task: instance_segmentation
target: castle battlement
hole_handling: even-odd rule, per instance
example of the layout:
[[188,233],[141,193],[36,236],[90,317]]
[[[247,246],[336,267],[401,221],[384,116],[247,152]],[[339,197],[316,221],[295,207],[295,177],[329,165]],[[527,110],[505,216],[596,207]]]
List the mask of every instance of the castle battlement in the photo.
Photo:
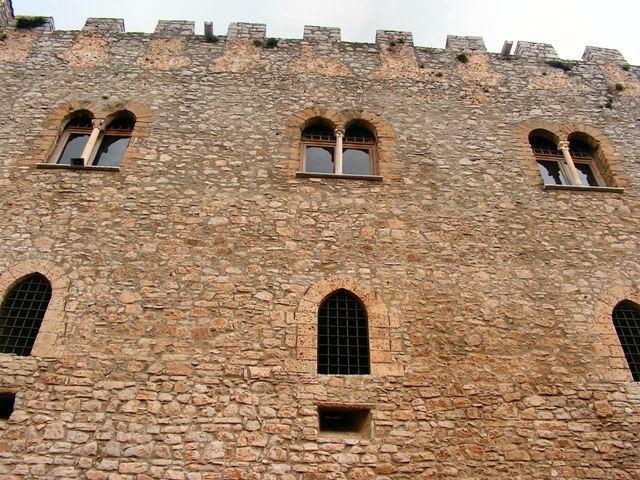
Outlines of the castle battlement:
[[[346,46],[352,45],[375,46],[380,49],[392,47],[415,48],[419,50],[448,51],[459,53],[499,53],[487,51],[483,38],[478,36],[447,35],[444,49],[414,45],[412,32],[377,29],[374,43],[358,42],[342,42],[340,28],[305,25],[302,39],[277,39],[288,46],[300,44],[326,45],[327,48],[339,49],[342,44]],[[107,36],[116,34],[139,35],[154,37],[161,36],[166,38],[174,36],[179,37],[191,36],[205,42],[205,35],[195,35],[195,22],[183,20],[159,20],[153,33],[126,32],[124,19],[116,18],[88,18],[80,32],[95,33]],[[216,35],[215,42],[223,45],[227,42],[237,40],[252,40],[265,42],[267,38],[267,25],[260,23],[234,22],[229,25],[226,35]],[[560,58],[552,44],[524,41],[518,41],[512,54],[510,44],[507,50],[503,49],[501,53],[503,57],[510,55],[532,59],[548,60]],[[582,56],[583,62],[627,64],[623,55],[615,49],[587,46]],[[29,29],[38,32],[58,32],[71,33],[76,31],[59,31],[55,29],[53,17],[42,17],[45,24]],[[5,20],[0,26],[6,30],[16,30],[11,21]],[[205,22],[205,28],[211,28],[212,22]],[[9,17],[6,11],[4,17]]]

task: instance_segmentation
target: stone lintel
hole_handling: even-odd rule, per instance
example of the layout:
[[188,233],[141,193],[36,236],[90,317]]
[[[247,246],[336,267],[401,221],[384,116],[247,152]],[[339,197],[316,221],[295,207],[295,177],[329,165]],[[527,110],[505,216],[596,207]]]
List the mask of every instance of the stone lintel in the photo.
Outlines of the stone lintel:
[[84,27],[82,29],[83,32],[117,33],[121,33],[125,31],[124,20],[119,18],[88,18],[85,23]]
[[582,56],[582,59],[587,62],[605,63],[626,64],[626,60],[619,50],[613,49],[596,47],[592,46],[587,46]]
[[176,35],[191,35],[195,34],[195,21],[173,20],[159,20],[155,29],[155,34]]
[[518,41],[514,54],[515,55],[530,58],[539,58],[543,59],[547,58],[558,59],[559,57],[551,44],[522,41]]
[[264,24],[252,23],[236,22],[229,25],[227,37],[229,39],[255,39],[264,40],[266,37],[266,25]]
[[341,33],[340,28],[336,27],[327,27],[313,26],[305,25],[303,39],[308,42],[326,43],[335,42],[341,42]]
[[454,50],[460,52],[485,52],[487,51],[482,37],[476,36],[464,36],[448,35],[445,48],[448,50]]
[[406,45],[413,46],[413,36],[411,32],[400,31],[386,30],[376,30],[376,45],[389,45],[393,42],[395,44],[401,44]]

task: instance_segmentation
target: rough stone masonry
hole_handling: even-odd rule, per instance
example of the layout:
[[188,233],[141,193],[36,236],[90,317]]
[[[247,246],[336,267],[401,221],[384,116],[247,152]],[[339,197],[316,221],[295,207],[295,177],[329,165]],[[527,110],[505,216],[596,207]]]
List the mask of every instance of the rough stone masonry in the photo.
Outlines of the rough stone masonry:
[[[82,31],[54,31],[52,19],[33,29],[14,29],[11,6],[6,1],[1,6],[0,75],[0,286],[2,296],[22,276],[39,271],[52,282],[53,295],[32,356],[0,355],[0,390],[17,394],[12,416],[0,422],[0,479],[180,480],[551,479],[640,479],[640,385],[633,382],[611,322],[611,309],[623,298],[640,303],[640,134],[640,67],[627,65],[619,51],[592,47],[567,72],[545,63],[557,56],[551,45],[520,42],[513,56],[488,53],[480,37],[449,37],[446,49],[415,47],[409,32],[379,31],[373,44],[342,42],[338,28],[305,27],[303,39],[280,39],[274,48],[265,48],[266,26],[237,23],[214,39],[195,34],[192,22],[162,21],[154,34],[125,32],[122,19],[89,19]],[[367,120],[378,136],[380,180],[300,177],[300,129],[314,117]],[[316,375],[314,368],[315,316],[320,301],[338,287],[360,296],[371,320],[371,376]],[[99,117],[124,108],[136,115],[136,127],[121,168],[113,170],[47,168],[67,114],[82,107]],[[616,185],[609,189],[545,189],[527,139],[539,127],[563,136],[584,131],[597,141]],[[353,436],[318,432],[318,405],[363,406],[371,410],[371,435]]]

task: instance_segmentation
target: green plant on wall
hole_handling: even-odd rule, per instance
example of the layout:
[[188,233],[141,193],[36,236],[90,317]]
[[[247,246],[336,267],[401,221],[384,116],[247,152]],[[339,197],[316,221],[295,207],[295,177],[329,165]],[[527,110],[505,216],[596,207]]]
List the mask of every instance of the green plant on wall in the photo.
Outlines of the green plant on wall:
[[40,16],[20,16],[15,18],[15,27],[21,29],[31,29],[39,27],[45,25],[47,22],[47,18]]
[[556,59],[552,59],[554,60],[547,60],[545,63],[551,67],[560,69],[566,72],[566,71],[570,71],[572,69],[572,65],[568,62]]
[[469,59],[467,55],[464,53],[459,53],[456,57],[458,61],[459,61],[462,63],[468,63]]

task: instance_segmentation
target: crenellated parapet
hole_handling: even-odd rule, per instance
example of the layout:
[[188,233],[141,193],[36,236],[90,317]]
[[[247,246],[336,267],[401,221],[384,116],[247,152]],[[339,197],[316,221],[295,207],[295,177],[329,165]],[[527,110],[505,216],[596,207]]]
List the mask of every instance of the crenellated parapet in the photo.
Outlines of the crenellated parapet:
[[487,51],[482,37],[476,36],[462,36],[448,35],[445,48],[449,50],[455,50],[461,52],[466,52],[470,53],[483,52]]
[[82,30],[83,32],[114,33],[121,33],[125,31],[124,19],[115,18],[88,18]]
[[551,44],[525,41],[519,41],[516,46],[514,55],[529,58],[552,59],[557,59],[559,58],[554,48]]
[[[202,44],[217,44],[210,70],[216,72],[245,72],[270,63],[262,48],[294,48],[299,50],[289,68],[292,72],[334,76],[351,76],[356,70],[366,71],[378,78],[392,78],[406,76],[418,79],[433,76],[442,79],[441,65],[428,66],[428,56],[437,53],[461,54],[474,54],[475,62],[485,62],[481,57],[514,57],[525,61],[542,63],[560,58],[551,44],[526,41],[519,41],[511,55],[513,41],[507,41],[499,53],[488,52],[482,36],[447,35],[445,49],[415,46],[412,33],[407,31],[377,30],[374,44],[347,42],[342,41],[340,28],[306,25],[301,39],[290,39],[282,43],[267,42],[267,25],[259,23],[234,22],[230,24],[225,35],[213,35],[213,22],[205,22],[205,35],[195,35],[195,21],[181,20],[159,20],[153,33],[132,33],[132,39],[145,35],[151,40],[145,44],[149,50],[139,64],[162,70],[175,70],[191,65],[190,49]],[[72,58],[71,65],[100,65],[109,61],[108,37],[115,34],[125,42],[126,37],[124,20],[119,18],[88,18],[81,30],[83,35],[77,38],[69,54],[62,53],[62,58]],[[52,17],[32,17],[40,23],[23,26],[15,25],[11,0],[0,0],[0,28],[17,31],[30,36],[40,32],[53,32],[55,28]],[[619,50],[587,46],[582,57],[583,62],[602,66],[612,65],[625,66],[626,72],[633,71]],[[356,50],[360,54],[375,54],[377,49],[378,60],[350,63],[349,57],[359,45],[365,48]],[[5,58],[23,58],[26,53],[15,56],[5,52]],[[23,41],[22,50],[29,50],[31,46]],[[572,60],[573,65],[581,62]]]
[[626,61],[622,54],[616,49],[600,48],[599,47],[587,46],[583,54],[582,59],[587,62],[603,63],[626,64]]

